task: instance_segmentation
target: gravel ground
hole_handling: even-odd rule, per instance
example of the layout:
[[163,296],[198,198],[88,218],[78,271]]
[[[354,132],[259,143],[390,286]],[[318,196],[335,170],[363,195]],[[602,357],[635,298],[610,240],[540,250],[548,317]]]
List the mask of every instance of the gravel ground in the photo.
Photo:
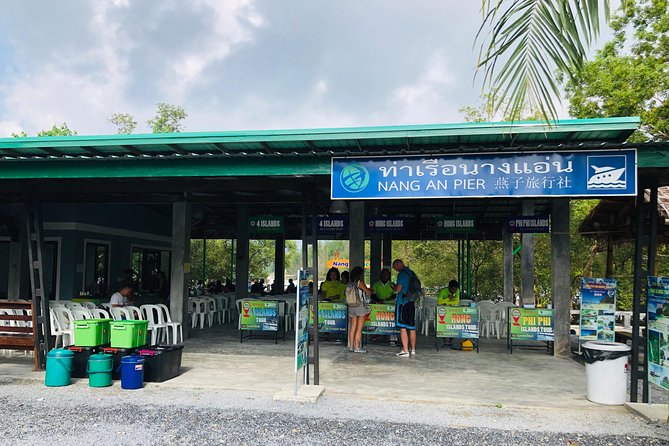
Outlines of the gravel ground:
[[480,406],[457,407],[431,404],[357,399],[334,396],[323,397],[317,404],[273,402],[269,394],[248,392],[169,389],[152,386],[136,391],[122,391],[116,382],[112,388],[92,389],[83,381],[65,388],[47,388],[34,381],[0,379],[0,418],[6,421],[0,425],[0,444],[66,445],[95,444],[100,446],[126,444],[159,445],[179,444],[184,445],[230,444],[239,445],[285,445],[298,444],[321,445],[376,444],[527,445],[669,445],[669,427],[651,425],[619,408],[602,407],[595,411],[573,412]]

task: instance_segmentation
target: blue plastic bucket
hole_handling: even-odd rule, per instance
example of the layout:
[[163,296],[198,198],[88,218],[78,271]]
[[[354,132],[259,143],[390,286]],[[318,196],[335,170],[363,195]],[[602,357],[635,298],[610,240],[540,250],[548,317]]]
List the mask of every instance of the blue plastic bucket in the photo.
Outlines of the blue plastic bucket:
[[74,352],[66,349],[55,349],[48,352],[47,356],[46,365],[45,385],[51,387],[66,386],[70,385],[71,379],[71,374],[73,367]]
[[134,356],[125,356],[121,358],[121,388],[131,390],[143,388],[144,376],[144,357],[132,355]]

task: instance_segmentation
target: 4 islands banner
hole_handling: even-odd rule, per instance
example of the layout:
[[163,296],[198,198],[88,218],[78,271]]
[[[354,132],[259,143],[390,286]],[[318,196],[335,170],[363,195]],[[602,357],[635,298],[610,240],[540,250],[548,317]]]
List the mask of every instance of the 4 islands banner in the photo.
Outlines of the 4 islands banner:
[[441,337],[471,339],[479,339],[479,307],[466,307],[436,306],[436,336]]
[[658,277],[650,276],[648,279],[648,306],[647,310],[648,326],[648,356],[649,374],[648,379],[657,385],[669,390],[669,277]]
[[240,330],[263,331],[272,331],[276,332],[278,329],[278,302],[274,301],[248,300],[242,300],[242,311],[240,323]]
[[[318,331],[321,333],[325,333],[346,334],[348,322],[347,313],[347,304],[331,302],[318,302]],[[311,307],[310,316],[310,324],[313,325],[313,307]]]
[[553,309],[539,309],[517,308],[509,308],[509,333],[511,340],[526,341],[554,341]]
[[615,319],[616,297],[616,279],[594,278],[582,278],[581,297],[580,324],[580,339],[585,340],[596,340],[613,342],[615,339]]

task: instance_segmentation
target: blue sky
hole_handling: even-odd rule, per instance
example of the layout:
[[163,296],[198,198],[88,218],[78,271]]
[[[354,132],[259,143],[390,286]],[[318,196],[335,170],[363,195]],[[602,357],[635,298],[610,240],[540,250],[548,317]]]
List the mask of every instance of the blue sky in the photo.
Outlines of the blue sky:
[[115,129],[107,120],[113,112],[131,113],[139,123],[137,132],[147,132],[146,120],[151,117],[158,101],[181,105],[190,114],[184,125],[187,131],[278,128],[296,128],[455,122],[463,120],[458,108],[479,102],[480,85],[473,82],[476,51],[472,44],[481,19],[478,1],[432,0],[394,1],[226,0],[152,1],[144,0],[3,0],[0,25],[0,137],[24,129],[29,135],[63,121],[81,134],[113,133]]

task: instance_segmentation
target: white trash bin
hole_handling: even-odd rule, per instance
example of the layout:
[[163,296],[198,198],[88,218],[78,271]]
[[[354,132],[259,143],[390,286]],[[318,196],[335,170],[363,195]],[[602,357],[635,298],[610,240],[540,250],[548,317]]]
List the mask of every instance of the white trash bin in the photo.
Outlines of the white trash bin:
[[623,405],[626,401],[627,387],[628,358],[632,348],[622,343],[599,341],[589,341],[582,345],[583,355],[586,363],[587,399],[596,403],[608,405]]

